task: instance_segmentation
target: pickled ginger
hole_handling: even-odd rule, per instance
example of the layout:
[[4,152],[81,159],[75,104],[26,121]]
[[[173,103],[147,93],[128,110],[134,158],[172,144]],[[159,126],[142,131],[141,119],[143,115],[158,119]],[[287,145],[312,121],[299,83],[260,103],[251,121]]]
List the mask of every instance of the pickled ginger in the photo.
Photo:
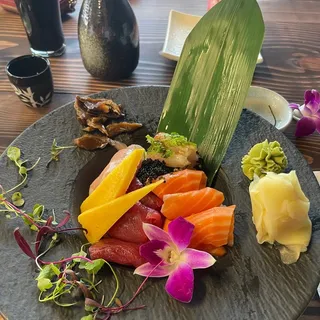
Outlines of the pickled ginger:
[[283,173],[279,174],[268,172],[265,177],[260,178],[256,175],[254,180],[250,185],[249,189],[252,205],[253,219],[257,232],[257,240],[259,244],[265,243],[278,244],[282,262],[286,264],[290,264],[295,262],[299,259],[300,253],[306,251],[310,241],[312,225],[308,215],[310,204],[308,199],[303,192],[295,171],[292,171],[287,174]]

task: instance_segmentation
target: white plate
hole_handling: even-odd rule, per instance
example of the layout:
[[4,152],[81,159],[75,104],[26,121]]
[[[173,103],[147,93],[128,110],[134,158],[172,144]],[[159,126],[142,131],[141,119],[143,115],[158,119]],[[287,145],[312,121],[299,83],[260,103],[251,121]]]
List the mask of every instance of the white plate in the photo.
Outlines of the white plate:
[[[167,28],[166,37],[162,51],[160,53],[162,56],[171,60],[178,61],[185,41],[187,37],[191,31],[201,18],[201,16],[187,14],[173,10],[171,10],[169,16],[168,24]],[[256,64],[262,63],[263,59],[260,52]]]
[[288,107],[289,104],[287,100],[279,94],[271,90],[261,87],[251,86],[247,97],[244,106],[246,108],[253,111],[272,124],[279,130],[284,130],[290,123],[292,119],[292,110]]

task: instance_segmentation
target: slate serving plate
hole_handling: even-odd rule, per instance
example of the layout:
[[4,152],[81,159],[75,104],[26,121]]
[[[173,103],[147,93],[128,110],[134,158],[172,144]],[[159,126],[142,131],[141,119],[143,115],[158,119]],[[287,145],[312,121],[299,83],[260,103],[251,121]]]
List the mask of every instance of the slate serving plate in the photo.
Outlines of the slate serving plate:
[[[303,311],[314,293],[319,282],[320,209],[319,186],[312,172],[299,152],[282,134],[266,121],[249,111],[244,110],[226,156],[214,184],[218,188],[225,192],[227,204],[236,203],[235,245],[224,258],[220,260],[210,269],[196,272],[195,291],[193,302],[189,304],[181,304],[170,298],[164,291],[164,279],[149,280],[144,290],[135,301],[134,305],[147,304],[147,309],[132,312],[122,313],[115,319],[155,319],[159,320],[188,319],[296,319]],[[313,234],[311,244],[307,253],[302,255],[298,262],[289,266],[282,264],[277,250],[264,245],[258,245],[255,239],[255,231],[251,218],[251,211],[248,190],[249,182],[242,174],[240,166],[241,157],[255,144],[266,139],[280,141],[289,159],[289,169],[296,169],[304,191],[311,201],[310,216],[313,223]],[[116,151],[110,147],[96,152],[89,152],[81,150],[64,151],[59,162],[51,164],[47,169],[45,165],[50,156],[49,151],[54,137],[60,145],[69,145],[73,139],[81,134],[81,128],[75,117],[73,103],[69,103],[38,121],[19,136],[12,144],[22,149],[24,156],[34,163],[38,156],[42,157],[41,162],[31,174],[27,185],[22,191],[26,200],[25,209],[30,210],[35,203],[44,204],[48,210],[55,209],[58,219],[62,217],[62,210],[69,209],[73,215],[72,223],[76,226],[79,205],[86,195],[90,183],[99,173]],[[15,319],[80,319],[84,313],[82,307],[63,308],[50,304],[42,304],[37,301],[38,293],[35,281],[36,267],[28,257],[21,253],[13,238],[12,232],[18,224],[31,242],[34,236],[18,219],[8,220],[2,215],[0,219],[0,309],[10,320]],[[123,105],[128,120],[141,121],[145,127],[132,135],[125,135],[120,138],[128,144],[133,142],[145,145],[144,137],[147,132],[154,133],[168,91],[168,87],[131,87],[95,94],[94,97],[108,97]],[[46,258],[51,259],[69,255],[79,250],[81,243],[86,241],[82,234],[76,232],[63,238],[61,242]],[[120,266],[115,266],[121,282],[121,299],[124,303],[137,288],[143,279],[132,275],[132,269]],[[0,182],[6,189],[16,184],[18,177],[16,169],[3,153],[0,159]],[[110,294],[114,284],[110,273],[107,269],[103,275],[105,292]]]

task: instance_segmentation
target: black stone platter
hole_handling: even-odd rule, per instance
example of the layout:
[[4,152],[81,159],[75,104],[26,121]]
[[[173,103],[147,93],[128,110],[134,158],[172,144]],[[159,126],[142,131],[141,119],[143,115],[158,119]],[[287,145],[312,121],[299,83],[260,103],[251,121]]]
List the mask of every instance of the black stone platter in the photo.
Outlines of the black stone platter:
[[[169,297],[164,290],[165,279],[150,279],[142,292],[132,305],[144,304],[148,307],[143,310],[121,313],[115,319],[165,320],[200,319],[215,319],[219,320],[244,319],[274,320],[297,319],[303,311],[312,297],[319,282],[320,224],[320,190],[312,171],[296,148],[288,141],[284,135],[267,122],[251,112],[244,110],[229,148],[214,183],[215,187],[223,191],[226,196],[226,204],[236,204],[235,233],[235,245],[229,251],[227,256],[219,260],[212,268],[195,272],[195,285],[194,298],[190,304],[182,304]],[[307,253],[302,254],[298,262],[289,266],[282,263],[276,249],[266,245],[259,245],[255,238],[255,230],[251,216],[251,207],[248,190],[249,181],[242,173],[240,165],[242,156],[255,144],[266,139],[280,141],[289,161],[289,170],[296,170],[303,189],[311,203],[310,215],[313,225],[312,240]],[[27,185],[22,191],[26,201],[24,210],[30,210],[35,203],[43,203],[49,212],[54,208],[59,221],[63,215],[62,211],[68,208],[72,213],[72,224],[77,225],[80,204],[87,194],[89,185],[107,163],[116,151],[111,147],[95,152],[79,150],[67,150],[62,153],[59,162],[54,162],[46,169],[46,163],[50,157],[50,147],[55,137],[59,145],[70,145],[73,139],[82,134],[71,102],[47,115],[23,132],[12,144],[23,150],[23,158],[34,162],[40,155],[41,159],[39,164],[31,173]],[[34,234],[18,219],[8,220],[3,213],[0,217],[0,311],[11,320],[22,319],[28,320],[45,319],[80,319],[84,314],[83,303],[76,307],[64,308],[48,303],[38,303],[38,290],[34,279],[36,275],[36,266],[28,257],[21,253],[13,237],[13,230],[17,225],[29,241],[34,241]],[[121,140],[127,144],[134,143],[145,145],[145,133],[154,133],[168,92],[168,87],[130,87],[99,93],[92,96],[111,98],[122,105],[128,121],[138,121],[144,124],[144,128],[131,135],[122,135]],[[47,260],[58,259],[79,251],[81,244],[87,242],[80,231],[62,237],[61,243],[46,256]],[[120,281],[120,297],[123,302],[127,301],[138,287],[143,279],[132,274],[133,269],[115,265]],[[19,178],[16,167],[7,158],[4,153],[0,159],[0,184],[7,189],[16,184]],[[106,269],[101,276],[105,280],[100,288],[109,297],[115,285],[110,271]]]

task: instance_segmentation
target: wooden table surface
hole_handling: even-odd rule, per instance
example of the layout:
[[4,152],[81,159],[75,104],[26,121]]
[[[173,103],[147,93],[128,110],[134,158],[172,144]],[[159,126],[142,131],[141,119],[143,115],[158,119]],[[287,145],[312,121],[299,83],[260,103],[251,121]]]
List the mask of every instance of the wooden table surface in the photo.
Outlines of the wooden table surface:
[[[88,94],[121,86],[144,85],[169,85],[175,68],[175,63],[164,58],[159,55],[164,42],[169,11],[171,9],[202,16],[206,10],[206,0],[130,0],[138,21],[140,32],[140,43],[141,53],[138,67],[130,78],[115,82],[108,82],[97,80],[91,77],[83,67],[78,44],[77,29],[77,20],[80,2],[77,6],[77,11],[64,19],[63,27],[68,51],[62,57],[50,59],[51,63],[55,87],[55,93],[52,101],[49,106],[41,109],[32,109],[24,106],[14,94],[7,79],[4,69],[8,61],[19,55],[30,54],[29,45],[19,16],[0,9],[0,154],[12,141],[21,132],[35,121],[50,111],[74,99],[75,94]],[[304,91],[312,88],[320,90],[320,0],[259,0],[266,26],[266,32],[262,52],[264,62],[257,66],[252,84],[265,87],[276,91],[282,95],[290,102],[302,103]],[[284,133],[304,155],[313,169],[320,170],[320,135],[316,133],[306,138],[295,138],[294,134],[296,122],[294,120]],[[313,320],[320,319],[320,302],[315,297],[300,320]]]

